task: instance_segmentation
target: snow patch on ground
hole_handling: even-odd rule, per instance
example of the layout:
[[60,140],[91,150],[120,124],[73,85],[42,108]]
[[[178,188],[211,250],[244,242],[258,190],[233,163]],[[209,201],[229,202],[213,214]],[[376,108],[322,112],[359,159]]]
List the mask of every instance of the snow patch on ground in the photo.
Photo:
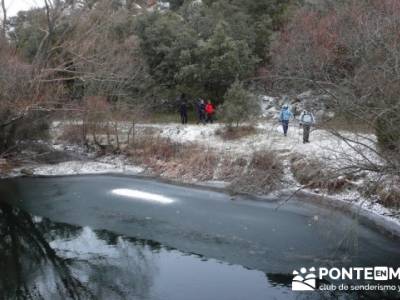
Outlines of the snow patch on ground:
[[136,175],[141,173],[145,170],[140,167],[130,165],[121,158],[117,157],[105,157],[98,161],[73,161],[65,162],[53,165],[44,165],[32,168],[33,175],[40,176],[53,176],[76,175],[101,174],[114,173],[130,175]]
[[[197,143],[207,148],[211,148],[220,152],[230,151],[240,155],[251,153],[260,150],[273,150],[283,154],[292,154],[296,153],[309,155],[336,163],[339,161],[344,162],[349,156],[353,159],[364,159],[359,153],[365,154],[365,148],[362,149],[356,145],[347,143],[324,130],[313,130],[311,134],[311,143],[305,144],[302,143],[302,130],[299,126],[299,122],[295,121],[291,123],[287,137],[283,136],[282,126],[277,122],[261,122],[256,125],[259,134],[246,137],[239,140],[227,141],[222,139],[214,133],[218,129],[222,129],[224,125],[216,124],[204,126],[202,125],[188,125],[184,126],[176,124],[154,125],[150,125],[150,127],[159,129],[162,137],[167,138],[179,143]],[[356,140],[374,148],[375,136],[371,135],[358,136],[347,132],[345,135],[351,139]],[[372,152],[366,154],[372,160],[379,161],[379,158]]]

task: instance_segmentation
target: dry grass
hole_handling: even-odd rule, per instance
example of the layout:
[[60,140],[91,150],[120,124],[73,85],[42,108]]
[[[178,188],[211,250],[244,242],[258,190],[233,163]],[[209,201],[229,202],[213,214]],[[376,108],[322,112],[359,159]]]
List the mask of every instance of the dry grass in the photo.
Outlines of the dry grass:
[[309,185],[314,182],[316,182],[320,178],[324,177],[323,166],[322,162],[316,159],[308,159],[304,157],[298,156],[296,155],[291,158],[291,170],[295,178],[300,184],[305,185]]
[[[352,175],[346,175],[342,174],[337,170],[330,168],[320,161],[316,159],[310,159],[296,155],[291,160],[291,170],[296,180],[303,185],[309,188],[319,188],[332,193],[340,192],[348,188],[356,187],[352,181],[361,178],[366,177],[366,174]],[[396,176],[388,176],[378,181],[368,181],[357,187],[357,189],[362,196],[368,199],[374,199],[385,207],[400,209],[400,177]]]
[[219,164],[218,173],[216,176],[218,180],[230,181],[235,179],[238,175],[238,174],[242,174],[247,167],[248,165],[248,159],[243,157],[236,158],[236,156],[228,156],[224,155],[221,159]]
[[155,174],[171,178],[187,180],[193,179],[200,180],[209,180],[213,179],[216,166],[218,162],[217,157],[213,151],[191,144],[182,144],[174,142],[169,139],[156,135],[142,134],[135,139],[134,144],[129,145],[125,152],[132,158],[134,163],[148,167]]
[[9,161],[5,159],[0,158],[0,174],[7,174],[12,171],[12,170],[15,166],[15,164],[14,164]]
[[400,208],[400,176],[387,176],[382,179],[377,181],[369,181],[360,189],[360,193],[364,196],[370,198],[374,198],[381,204],[386,207],[397,209]]
[[118,153],[120,149],[126,146],[127,140],[127,133],[123,131],[123,128],[115,128],[113,123],[88,123],[82,124],[77,123],[73,124],[65,124],[62,128],[61,132],[57,138],[57,141],[63,143],[91,146],[94,150],[98,150],[98,155],[103,155],[111,153]]
[[332,169],[327,166],[321,161],[317,159],[311,159],[298,155],[294,155],[291,160],[291,170],[294,177],[299,183],[306,186],[310,188],[320,188],[326,190],[330,192],[338,192],[350,186],[351,184],[350,178],[338,173],[337,170]]
[[[275,152],[269,151],[258,151],[260,152],[255,152],[249,160],[247,166],[242,167],[242,172],[237,174],[233,179],[229,187],[230,191],[235,193],[244,192],[262,194],[266,194],[281,187],[284,167],[281,161],[277,156]],[[243,161],[239,161],[237,165],[242,165]]]
[[253,135],[257,134],[257,129],[253,126],[241,126],[239,127],[226,127],[219,129],[218,128],[215,132],[216,135],[221,137],[224,140],[236,140]]
[[344,117],[335,116],[335,117],[325,122],[321,122],[318,126],[317,125],[318,129],[323,129],[328,131],[332,130],[339,131],[346,131],[363,134],[372,134],[375,132],[373,124],[371,122],[367,122],[356,119],[354,120],[345,119]]
[[57,140],[61,142],[66,142],[72,144],[82,144],[85,142],[85,138],[83,132],[83,128],[82,124],[70,124],[63,126],[61,134],[57,138]]
[[274,152],[263,151],[254,153],[251,157],[246,157],[239,158],[222,155],[218,156],[213,150],[208,149],[192,144],[181,144],[160,136],[159,134],[142,134],[135,139],[135,143],[129,146],[125,152],[132,160],[136,164],[144,166],[148,168],[155,174],[170,178],[182,180],[187,182],[195,180],[201,181],[214,180],[223,180],[231,182],[230,191],[234,193],[243,192],[265,194],[280,187],[283,174],[283,165]]
[[399,182],[398,180],[397,185],[387,185],[379,187],[377,191],[379,198],[379,202],[383,205],[387,207],[398,209],[400,208],[400,180]]
[[273,152],[257,152],[249,158],[241,158],[225,156],[226,155],[217,156],[214,151],[192,144],[181,144],[160,136],[159,134],[147,134],[143,132],[135,138],[135,143],[126,148],[126,154],[132,159],[134,163],[147,167],[155,174],[166,177],[186,181],[226,180],[232,182],[230,189],[233,192],[267,193],[279,187],[281,183],[281,179],[283,175],[283,166],[280,161]]

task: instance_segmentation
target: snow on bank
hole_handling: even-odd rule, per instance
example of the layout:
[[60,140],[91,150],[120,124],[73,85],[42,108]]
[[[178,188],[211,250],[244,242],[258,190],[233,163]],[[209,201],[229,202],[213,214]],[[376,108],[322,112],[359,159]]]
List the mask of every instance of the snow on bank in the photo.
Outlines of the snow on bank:
[[105,157],[98,161],[73,161],[65,162],[53,165],[43,165],[33,168],[32,171],[33,175],[38,176],[53,176],[76,175],[103,174],[112,173],[131,175],[137,175],[143,172],[145,170],[139,167],[130,165],[124,161],[124,159],[117,157]]
[[[361,219],[367,220],[370,223],[375,224],[376,228],[381,228],[393,235],[400,237],[400,213],[385,207],[379,203],[369,201],[359,195],[359,193],[355,191],[346,191],[333,195],[317,193],[309,189],[304,189],[299,193],[307,197],[305,199],[317,199],[319,203],[331,205],[334,207],[343,208],[347,208],[346,210]],[[296,189],[290,189],[291,193],[297,193]]]

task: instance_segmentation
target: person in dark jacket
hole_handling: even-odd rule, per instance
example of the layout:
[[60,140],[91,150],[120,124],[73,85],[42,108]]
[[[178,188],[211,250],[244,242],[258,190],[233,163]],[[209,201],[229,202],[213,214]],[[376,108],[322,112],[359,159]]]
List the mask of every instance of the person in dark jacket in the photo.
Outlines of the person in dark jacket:
[[206,106],[205,102],[202,98],[201,103],[201,107],[200,105],[201,111],[201,115],[202,123],[205,124],[206,124],[206,114],[205,110]]
[[204,124],[205,124],[205,108],[204,99],[203,101],[200,97],[196,103],[196,109],[198,120],[197,124],[201,123]]
[[181,123],[183,124],[187,124],[188,120],[188,116],[187,111],[188,111],[187,106],[187,102],[185,98],[185,94],[183,92],[179,98],[180,101],[179,112],[181,119]]

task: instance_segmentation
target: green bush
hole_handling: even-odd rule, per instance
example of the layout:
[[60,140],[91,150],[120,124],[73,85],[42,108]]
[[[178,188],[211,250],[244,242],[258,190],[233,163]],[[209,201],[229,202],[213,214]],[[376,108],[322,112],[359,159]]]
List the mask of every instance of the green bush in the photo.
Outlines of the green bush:
[[244,88],[242,83],[236,80],[228,90],[224,97],[224,103],[222,106],[222,118],[225,123],[231,128],[234,123],[238,127],[240,123],[252,120],[260,113],[260,105],[256,96],[251,93]]

